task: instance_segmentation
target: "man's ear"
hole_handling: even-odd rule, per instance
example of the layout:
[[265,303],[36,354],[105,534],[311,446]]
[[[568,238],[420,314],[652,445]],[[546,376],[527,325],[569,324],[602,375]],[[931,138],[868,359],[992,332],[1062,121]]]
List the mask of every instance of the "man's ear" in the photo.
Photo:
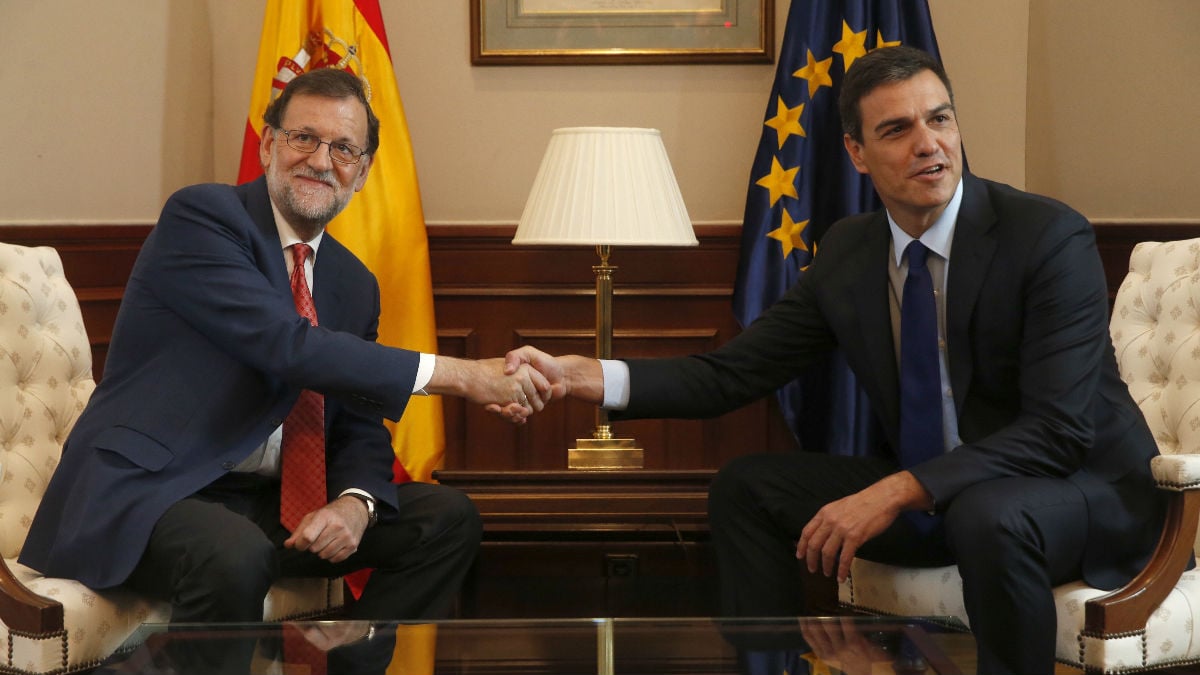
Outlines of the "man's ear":
[[359,171],[355,181],[354,188],[356,192],[361,191],[365,185],[370,168],[372,164],[374,155],[366,155],[361,158],[357,167]]
[[862,152],[863,151],[862,144],[857,141],[849,134],[844,134],[843,139],[844,146],[849,156],[857,171],[862,174],[869,174],[868,167],[863,159]]
[[273,144],[275,143],[275,138],[272,127],[268,125],[264,125],[261,132],[260,145],[259,151],[260,155],[260,163],[265,171],[269,167],[271,160]]

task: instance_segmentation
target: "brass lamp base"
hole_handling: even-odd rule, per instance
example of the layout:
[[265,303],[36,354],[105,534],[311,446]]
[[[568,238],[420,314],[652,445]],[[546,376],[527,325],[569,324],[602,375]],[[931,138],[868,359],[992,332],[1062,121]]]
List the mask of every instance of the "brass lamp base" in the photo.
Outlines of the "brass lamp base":
[[643,469],[643,448],[635,447],[636,443],[633,438],[612,438],[606,439],[582,438],[576,440],[576,448],[568,448],[568,469],[604,470],[635,469]]

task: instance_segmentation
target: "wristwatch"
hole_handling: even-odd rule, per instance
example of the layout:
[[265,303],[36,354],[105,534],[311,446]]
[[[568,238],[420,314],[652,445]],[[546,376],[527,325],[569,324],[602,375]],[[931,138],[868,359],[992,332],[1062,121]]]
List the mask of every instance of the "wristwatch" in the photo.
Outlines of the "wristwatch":
[[339,496],[350,496],[359,499],[365,504],[368,515],[368,529],[372,527],[377,523],[378,517],[376,506],[376,500],[369,494],[364,491],[356,489],[347,489]]

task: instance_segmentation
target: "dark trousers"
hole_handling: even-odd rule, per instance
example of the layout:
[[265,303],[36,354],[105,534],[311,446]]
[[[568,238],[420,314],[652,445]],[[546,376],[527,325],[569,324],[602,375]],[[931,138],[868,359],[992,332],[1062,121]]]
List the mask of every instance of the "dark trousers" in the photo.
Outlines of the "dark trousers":
[[[1087,510],[1083,495],[1067,480],[1016,476],[984,482],[961,492],[944,510],[943,527],[924,535],[902,518],[859,550],[858,557],[907,567],[957,564],[963,580],[964,602],[978,649],[978,672],[984,675],[1053,673],[1054,665],[1056,618],[1052,587],[1081,577],[1080,567],[1086,532]],[[893,463],[878,459],[839,457],[804,452],[739,457],[721,470],[709,491],[709,513],[720,578],[723,612],[731,616],[792,616],[805,614],[803,578],[808,574],[795,556],[796,543],[804,526],[824,504],[857,492],[898,469]]]
[[349,610],[350,619],[421,620],[447,617],[481,540],[481,524],[477,510],[467,497],[453,488],[425,483],[407,483],[396,486],[400,515],[384,519],[365,532],[357,552],[339,564],[332,564],[312,554],[282,547],[289,533],[279,522],[279,483],[252,476],[230,474],[204,490],[173,505],[156,524],[144,555],[126,584],[138,591],[172,603],[172,622],[261,622],[263,601],[274,580],[286,577],[336,577],[364,568],[374,568],[360,598]]

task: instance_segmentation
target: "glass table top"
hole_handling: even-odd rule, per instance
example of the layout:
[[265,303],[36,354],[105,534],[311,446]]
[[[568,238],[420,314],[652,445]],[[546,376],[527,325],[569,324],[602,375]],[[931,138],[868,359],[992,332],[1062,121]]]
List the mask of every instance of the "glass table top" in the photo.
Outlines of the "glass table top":
[[340,620],[255,624],[196,624],[144,625],[112,659],[93,673],[166,673],[208,675],[311,675],[353,673],[388,675],[509,675],[518,673],[576,675],[627,675],[661,673],[735,673],[739,675],[941,674],[974,672],[974,643],[960,625],[943,618],[816,617],[780,619],[646,618],[446,621],[426,624]]

